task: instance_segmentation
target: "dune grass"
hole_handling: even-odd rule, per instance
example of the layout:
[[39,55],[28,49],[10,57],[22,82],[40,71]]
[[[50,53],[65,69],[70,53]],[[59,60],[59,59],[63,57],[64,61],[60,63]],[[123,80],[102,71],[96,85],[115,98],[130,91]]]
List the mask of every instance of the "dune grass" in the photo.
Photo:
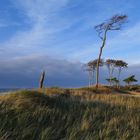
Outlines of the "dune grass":
[[9,94],[0,96],[0,139],[3,140],[140,140],[140,98],[119,95],[105,94],[97,94],[90,93],[89,91],[84,93],[84,89],[86,92],[87,90],[83,88],[81,93],[81,89],[64,89],[55,88],[51,89],[45,89],[42,91],[19,91],[16,93]]

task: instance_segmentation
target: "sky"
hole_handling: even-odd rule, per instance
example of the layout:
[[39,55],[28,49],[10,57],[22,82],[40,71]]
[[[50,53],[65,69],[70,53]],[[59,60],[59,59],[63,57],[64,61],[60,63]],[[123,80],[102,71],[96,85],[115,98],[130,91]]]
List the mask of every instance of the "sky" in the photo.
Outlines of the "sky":
[[[33,87],[37,87],[40,74],[42,70],[46,71],[45,87],[46,86],[77,87],[87,85],[88,83],[88,77],[86,72],[82,68],[83,63],[87,63],[89,61],[97,58],[101,42],[93,26],[95,26],[116,14],[124,14],[128,15],[128,22],[123,27],[121,31],[113,31],[108,33],[106,45],[104,49],[102,58],[105,59],[111,58],[112,59],[121,59],[127,62],[129,65],[128,69],[122,71],[122,79],[130,75],[136,75],[136,77],[140,82],[140,46],[139,48],[140,40],[140,1],[138,0],[23,0],[0,0],[0,88],[13,88],[18,87],[22,88]],[[105,83],[107,72],[106,68],[102,68],[100,78],[100,82]]]

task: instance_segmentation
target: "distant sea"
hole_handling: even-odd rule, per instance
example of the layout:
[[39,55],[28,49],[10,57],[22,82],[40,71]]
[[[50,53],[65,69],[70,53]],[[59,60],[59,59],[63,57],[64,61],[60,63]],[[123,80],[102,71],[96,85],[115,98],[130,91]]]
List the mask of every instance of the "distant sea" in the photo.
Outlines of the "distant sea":
[[18,88],[2,88],[4,89],[0,89],[0,94],[4,94],[8,93],[19,90]]

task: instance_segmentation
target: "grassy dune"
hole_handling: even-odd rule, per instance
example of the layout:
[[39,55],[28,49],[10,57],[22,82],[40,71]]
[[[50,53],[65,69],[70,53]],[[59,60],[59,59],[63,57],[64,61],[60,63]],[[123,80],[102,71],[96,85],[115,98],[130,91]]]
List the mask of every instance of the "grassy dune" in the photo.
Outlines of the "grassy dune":
[[[140,98],[118,95],[112,94],[101,94],[105,89],[98,91],[98,94],[93,94],[94,89],[86,90],[88,89],[74,89],[76,90],[68,89],[64,90],[56,88],[51,89],[45,89],[41,91],[20,91],[16,93],[5,95],[0,95],[0,140],[140,140]],[[108,89],[108,93],[111,91]]]

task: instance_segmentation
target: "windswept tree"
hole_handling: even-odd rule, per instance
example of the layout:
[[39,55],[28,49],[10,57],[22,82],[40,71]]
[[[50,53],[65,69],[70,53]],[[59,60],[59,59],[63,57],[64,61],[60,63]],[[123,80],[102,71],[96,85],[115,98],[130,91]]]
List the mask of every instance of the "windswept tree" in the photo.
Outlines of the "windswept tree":
[[[109,83],[110,87],[112,83],[112,80],[111,80],[113,76],[113,74],[115,67],[116,60],[112,59],[107,59],[105,63],[106,67],[107,65],[109,77],[110,78],[106,79]],[[110,80],[109,81],[109,79],[110,79]]]
[[[94,78],[94,74],[96,70],[97,64],[98,59],[97,59],[90,61],[86,64],[84,65],[84,69],[88,72],[89,80],[89,86],[93,85]],[[101,59],[99,65],[100,67],[104,65],[104,63],[103,59]]]
[[100,24],[96,26],[95,27],[96,32],[97,30],[98,35],[102,42],[102,45],[101,45],[99,54],[97,63],[96,78],[96,86],[98,89],[99,79],[99,64],[102,54],[102,52],[106,42],[107,36],[108,31],[120,30],[122,26],[126,21],[127,20],[127,16],[125,15],[116,15],[112,17],[108,20],[107,20]]
[[118,79],[120,82],[120,73],[121,75],[122,69],[129,67],[128,66],[128,64],[122,60],[116,60],[115,67],[119,68],[118,69]]
[[130,76],[127,78],[123,80],[127,85],[128,86],[130,86],[131,83],[136,82],[138,81],[135,79],[135,75],[131,75],[133,76]]

